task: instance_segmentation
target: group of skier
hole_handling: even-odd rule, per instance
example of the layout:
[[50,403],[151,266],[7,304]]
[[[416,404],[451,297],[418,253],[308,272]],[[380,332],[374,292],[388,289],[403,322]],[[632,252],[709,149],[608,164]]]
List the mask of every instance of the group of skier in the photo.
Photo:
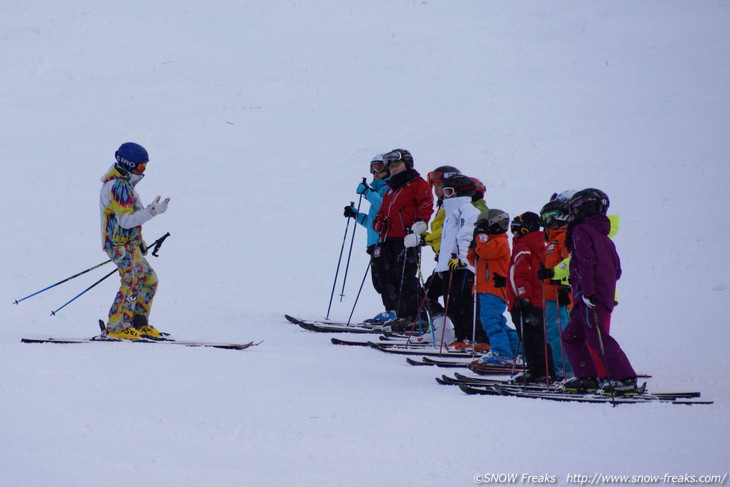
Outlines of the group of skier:
[[[370,163],[371,183],[360,182],[355,191],[370,202],[369,212],[360,214],[354,206],[345,207],[344,216],[355,219],[368,230],[367,249],[374,288],[380,295],[385,310],[366,322],[397,331],[415,330],[424,333],[430,325],[446,315],[453,324],[455,339],[445,346],[454,350],[467,349],[483,353],[479,361],[492,364],[513,363],[522,351],[526,365],[525,371],[512,380],[523,383],[540,383],[563,380],[565,389],[584,392],[602,389],[607,392],[628,393],[636,390],[636,374],[617,341],[609,333],[610,316],[615,304],[616,282],[621,274],[620,260],[612,240],[612,221],[606,214],[610,202],[606,194],[595,188],[554,194],[538,214],[529,211],[512,218],[502,210],[488,208],[484,200],[485,186],[480,180],[462,174],[455,166],[441,166],[428,173],[426,180],[415,170],[413,157],[408,150],[398,149],[374,156]],[[420,273],[421,247],[428,245],[434,250],[436,263],[433,273],[424,281]],[[510,327],[504,314],[508,310],[515,328]],[[513,235],[511,252],[507,231]]]

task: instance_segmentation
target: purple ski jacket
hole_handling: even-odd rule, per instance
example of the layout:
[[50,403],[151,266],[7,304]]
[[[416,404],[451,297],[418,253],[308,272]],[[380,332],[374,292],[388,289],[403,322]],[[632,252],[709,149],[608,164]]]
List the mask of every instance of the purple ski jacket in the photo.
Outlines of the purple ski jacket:
[[604,215],[593,215],[581,221],[569,230],[567,238],[571,255],[570,266],[570,282],[575,302],[581,300],[583,296],[595,295],[598,303],[604,306],[609,310],[613,310],[615,303],[616,282],[621,276],[620,260],[613,241],[608,237],[610,229],[610,220]]

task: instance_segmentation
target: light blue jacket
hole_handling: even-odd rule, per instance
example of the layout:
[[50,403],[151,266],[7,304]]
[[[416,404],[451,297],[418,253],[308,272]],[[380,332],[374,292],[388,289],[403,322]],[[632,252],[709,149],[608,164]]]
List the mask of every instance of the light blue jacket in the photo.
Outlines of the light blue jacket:
[[379,242],[379,234],[372,227],[372,223],[376,216],[381,205],[383,195],[388,188],[386,184],[388,178],[381,180],[373,180],[369,185],[373,190],[365,192],[364,196],[370,203],[370,208],[368,213],[358,212],[357,222],[366,228],[367,232],[367,248],[371,247]]

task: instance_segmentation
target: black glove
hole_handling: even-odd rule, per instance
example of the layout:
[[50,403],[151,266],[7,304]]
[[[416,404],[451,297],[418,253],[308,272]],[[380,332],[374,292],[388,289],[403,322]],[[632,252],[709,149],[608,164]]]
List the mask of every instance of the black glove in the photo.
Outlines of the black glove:
[[344,209],[344,216],[347,218],[357,218],[358,214],[357,210],[352,206],[346,206]]
[[149,250],[147,245],[143,240],[140,245],[140,250],[143,256],[146,256]]
[[537,276],[539,280],[552,279],[554,276],[554,270],[551,268],[545,268],[544,266],[540,266],[542,267],[537,271]]
[[568,286],[560,286],[558,293],[558,302],[560,306],[569,306],[571,302],[571,288]]
[[524,299],[518,298],[515,302],[513,309],[520,311],[528,310],[532,307],[530,300],[528,299]]
[[494,271],[493,276],[494,284],[496,288],[501,288],[506,287],[507,281],[506,277],[500,275],[495,272]]

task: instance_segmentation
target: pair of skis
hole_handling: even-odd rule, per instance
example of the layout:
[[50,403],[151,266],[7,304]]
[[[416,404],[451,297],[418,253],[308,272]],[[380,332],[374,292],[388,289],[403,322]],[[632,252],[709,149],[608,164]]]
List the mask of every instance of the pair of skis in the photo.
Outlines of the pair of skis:
[[106,335],[106,328],[103,321],[99,319],[99,325],[103,334],[90,338],[22,338],[21,343],[42,343],[65,344],[109,343],[121,343],[154,344],[158,345],[195,347],[212,348],[236,350],[243,350],[253,346],[258,346],[261,342],[236,343],[178,340],[165,337],[161,339],[142,338],[134,340],[111,338]]
[[702,405],[713,404],[713,401],[698,399],[702,396],[700,392],[655,392],[651,393],[646,390],[646,384],[642,385],[636,393],[621,395],[607,394],[600,391],[584,393],[569,392],[556,385],[549,388],[545,385],[537,384],[520,385],[507,381],[486,379],[481,377],[471,377],[456,373],[454,377],[444,375],[435,379],[438,383],[444,385],[457,385],[465,394],[474,395],[506,396],[568,402],[604,403],[615,405],[624,404],[655,403],[664,403],[690,405]]

